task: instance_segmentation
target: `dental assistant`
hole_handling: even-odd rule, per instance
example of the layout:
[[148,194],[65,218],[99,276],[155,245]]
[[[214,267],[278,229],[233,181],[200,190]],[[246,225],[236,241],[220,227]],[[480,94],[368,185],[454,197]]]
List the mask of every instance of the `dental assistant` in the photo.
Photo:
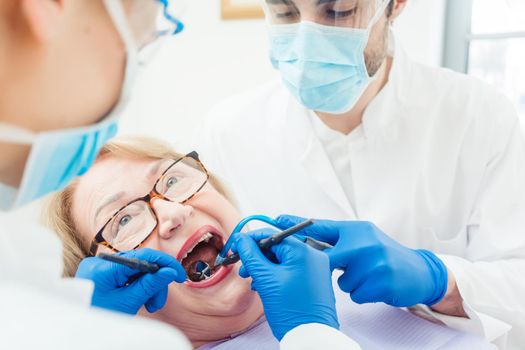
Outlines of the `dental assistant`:
[[[139,49],[151,45],[158,36],[177,34],[183,25],[175,18],[169,0],[21,0],[0,2],[1,27],[0,87],[0,209],[7,212],[25,205],[63,187],[89,169],[103,144],[116,133],[118,119],[129,97],[138,65],[143,59]],[[90,349],[94,348],[117,349],[128,348],[191,349],[191,345],[179,331],[160,323],[121,315],[103,310],[108,309],[134,315],[143,305],[150,313],[160,309],[166,301],[168,284],[185,282],[185,270],[174,257],[161,252],[145,249],[122,254],[158,263],[162,267],[157,273],[144,275],[128,285],[128,279],[138,272],[94,257],[86,259],[79,270],[78,276],[92,281],[62,279],[62,247],[54,234],[40,226],[18,221],[6,214],[0,218],[0,349]],[[301,323],[291,320],[294,309],[288,309],[288,322],[275,324],[273,328],[282,336],[281,348],[286,349],[301,349],[318,344],[314,337],[328,337],[333,340],[335,349],[359,349],[358,345],[337,330],[338,324],[333,301],[332,287],[305,293]],[[329,278],[328,258],[319,254],[316,261],[325,262],[311,268],[311,277],[304,279],[305,287],[319,278]],[[267,306],[287,297],[279,294],[265,298]],[[283,259],[298,263],[283,252]]]
[[[338,285],[358,303],[383,302],[396,306],[413,306],[453,327],[480,334],[503,349],[519,349],[525,342],[525,284],[520,276],[525,276],[525,147],[517,114],[510,102],[496,91],[473,78],[443,69],[427,67],[410,60],[396,41],[390,27],[409,1],[403,0],[346,0],[324,1],[302,0],[267,0],[264,4],[270,42],[270,59],[283,79],[225,101],[210,113],[199,152],[209,168],[232,184],[244,214],[260,213],[275,217],[284,212],[311,218],[328,218],[334,220],[310,227],[311,235],[336,246],[329,253],[331,267],[347,270]],[[283,228],[298,219],[283,216]]]

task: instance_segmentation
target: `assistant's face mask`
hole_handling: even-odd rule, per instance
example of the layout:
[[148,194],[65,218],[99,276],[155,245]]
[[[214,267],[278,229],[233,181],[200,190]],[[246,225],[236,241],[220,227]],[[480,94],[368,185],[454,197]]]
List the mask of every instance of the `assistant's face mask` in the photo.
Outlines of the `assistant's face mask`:
[[76,177],[84,174],[93,163],[103,145],[116,134],[118,118],[129,99],[135,78],[135,74],[138,66],[137,51],[132,32],[127,23],[125,14],[120,1],[108,0],[107,7],[112,19],[126,46],[127,57],[124,81],[119,101],[110,114],[105,117],[99,122],[91,126],[76,128],[35,133],[30,130],[0,122],[0,141],[16,144],[24,144],[31,145],[31,151],[25,166],[23,177],[19,189],[0,184],[0,210],[5,211],[15,209],[47,194],[64,188]]
[[[300,8],[301,0],[297,0],[297,4],[289,8],[282,4],[275,7],[267,2],[265,8],[270,40],[270,56],[273,66],[280,71],[284,84],[289,90],[303,105],[312,110],[334,114],[342,114],[353,108],[373,79],[368,74],[364,53],[368,42],[371,29],[384,12],[390,0],[368,0],[320,2],[324,5],[314,5],[311,1],[309,7]],[[312,9],[312,5],[320,7]]]

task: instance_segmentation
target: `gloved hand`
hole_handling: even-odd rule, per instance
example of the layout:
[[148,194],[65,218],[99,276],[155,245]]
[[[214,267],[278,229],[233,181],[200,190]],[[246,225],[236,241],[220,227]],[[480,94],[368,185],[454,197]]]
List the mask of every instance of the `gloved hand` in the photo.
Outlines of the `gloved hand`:
[[238,273],[244,278],[252,277],[252,289],[258,293],[262,301],[267,320],[275,337],[280,341],[287,332],[300,325],[310,323],[320,323],[339,329],[335,306],[335,299],[332,284],[328,257],[324,253],[317,251],[292,237],[287,238],[278,245],[272,247],[270,251],[275,255],[276,263],[269,260],[260,250],[256,242],[276,232],[268,229],[252,231],[248,234],[239,233],[235,234],[232,251],[239,253],[243,265]]
[[[354,302],[359,303],[383,302],[396,307],[405,307],[420,304],[432,305],[440,301],[446,293],[448,277],[447,269],[443,262],[432,252],[424,250],[413,250],[401,245],[389,237],[370,222],[345,222],[316,220],[314,224],[303,230],[300,234],[328,243],[334,247],[324,251],[329,256],[331,269],[339,268],[345,271],[338,281],[340,288],[349,294]],[[290,216],[281,216],[276,219],[278,225],[282,230],[305,220],[301,218]]]
[[166,302],[168,291],[168,285],[174,281],[181,283],[186,280],[186,273],[182,266],[174,257],[162,252],[147,248],[133,251],[118,253],[118,255],[128,258],[135,258],[158,264],[161,268],[155,273],[149,273],[145,274],[126,286],[127,281],[140,272],[126,266],[101,259],[97,257],[89,257],[82,260],[75,277],[92,280],[95,286],[91,305],[103,308],[134,315],[135,315],[144,304],[148,312],[152,313],[162,308]]

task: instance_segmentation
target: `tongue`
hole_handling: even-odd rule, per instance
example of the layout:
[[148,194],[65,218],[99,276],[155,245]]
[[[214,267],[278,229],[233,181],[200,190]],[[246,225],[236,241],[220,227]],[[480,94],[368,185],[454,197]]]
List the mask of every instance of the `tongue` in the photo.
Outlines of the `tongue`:
[[[218,254],[218,251],[213,245],[205,243],[201,243],[195,247],[191,253],[182,261],[182,265],[188,274],[195,272],[195,266],[197,261],[202,261],[207,263],[212,267]],[[191,269],[192,271],[188,271]]]

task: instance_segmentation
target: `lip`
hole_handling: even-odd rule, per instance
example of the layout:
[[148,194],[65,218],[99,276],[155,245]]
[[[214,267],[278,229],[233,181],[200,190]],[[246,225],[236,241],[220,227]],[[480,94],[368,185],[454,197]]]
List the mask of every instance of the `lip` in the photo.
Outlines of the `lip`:
[[[218,229],[210,225],[205,225],[199,229],[187,239],[185,243],[183,244],[176,257],[179,262],[182,258],[189,249],[195,246],[202,237],[208,232],[216,236],[220,237],[224,245],[224,238]],[[232,270],[232,266],[222,266],[213,276],[206,280],[199,282],[187,281],[183,283],[189,287],[196,288],[207,288],[217,284],[223,280]]]

